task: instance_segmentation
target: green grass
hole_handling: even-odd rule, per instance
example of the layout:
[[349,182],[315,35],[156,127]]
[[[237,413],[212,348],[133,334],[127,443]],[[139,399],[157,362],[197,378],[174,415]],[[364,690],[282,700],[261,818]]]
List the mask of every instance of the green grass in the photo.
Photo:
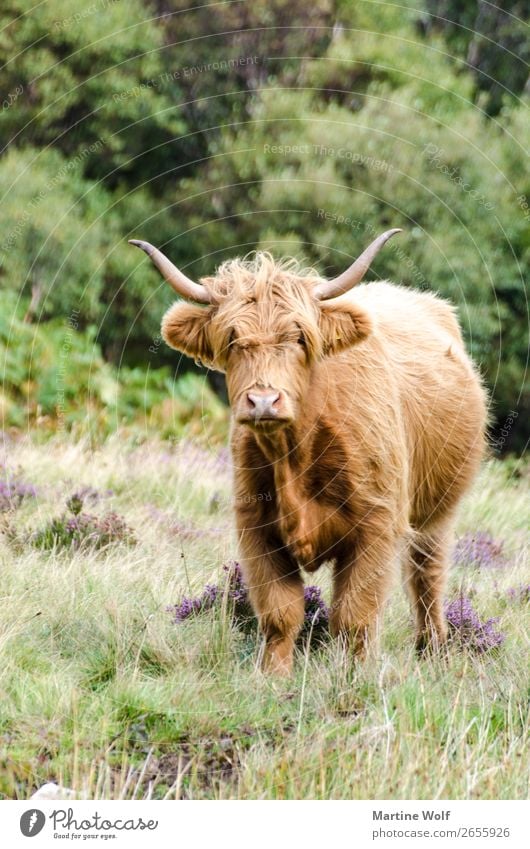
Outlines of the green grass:
[[[130,446],[115,437],[94,453],[82,444],[56,440],[40,446],[27,438],[8,445],[6,467],[38,486],[38,498],[25,500],[17,510],[1,515],[2,616],[0,622],[0,792],[7,798],[27,798],[35,788],[52,779],[89,798],[525,798],[528,794],[528,607],[508,599],[507,588],[528,582],[530,478],[527,470],[490,460],[462,508],[458,531],[487,530],[504,541],[511,563],[503,570],[453,569],[448,594],[469,593],[482,617],[497,616],[506,640],[499,652],[479,657],[453,647],[447,659],[418,660],[414,654],[411,615],[402,589],[397,585],[386,611],[379,656],[365,666],[350,668],[333,641],[316,651],[298,651],[295,676],[288,682],[274,681],[258,673],[259,641],[257,632],[239,633],[222,609],[174,626],[165,607],[221,578],[223,562],[236,556],[235,537],[231,529],[230,472],[213,454],[190,445],[169,446],[152,441]],[[30,534],[64,511],[66,498],[83,484],[114,492],[86,510],[99,514],[112,509],[123,515],[136,534],[138,545],[91,549],[42,551],[31,545]],[[328,594],[328,572],[323,568],[314,578]]]

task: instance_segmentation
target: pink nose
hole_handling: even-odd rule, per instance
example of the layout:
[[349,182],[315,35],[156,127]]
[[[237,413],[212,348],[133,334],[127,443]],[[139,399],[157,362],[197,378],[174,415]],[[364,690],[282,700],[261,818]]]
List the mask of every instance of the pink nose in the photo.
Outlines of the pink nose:
[[264,390],[255,389],[248,393],[247,397],[249,412],[254,418],[276,418],[279,412],[280,400],[280,392],[268,389]]

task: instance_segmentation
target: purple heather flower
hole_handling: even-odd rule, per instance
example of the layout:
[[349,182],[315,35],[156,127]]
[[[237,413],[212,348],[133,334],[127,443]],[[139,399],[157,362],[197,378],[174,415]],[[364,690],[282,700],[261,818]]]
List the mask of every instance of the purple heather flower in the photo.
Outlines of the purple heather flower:
[[304,621],[301,633],[302,639],[309,637],[312,640],[318,641],[328,632],[329,618],[329,611],[322,597],[321,589],[316,586],[307,586],[304,591],[305,613]]
[[446,604],[445,613],[450,629],[456,637],[460,639],[461,645],[477,652],[482,653],[499,647],[505,641],[505,635],[495,630],[495,624],[499,619],[491,618],[482,623],[469,598],[462,595],[453,601]]
[[97,516],[81,512],[82,502],[73,496],[67,503],[72,515],[65,514],[52,520],[40,530],[32,535],[32,541],[35,546],[46,549],[70,547],[77,548],[83,545],[89,545],[95,548],[102,548],[108,545],[116,543],[134,544],[136,541],[133,532],[126,523],[123,517],[114,512],[107,513],[102,516]]
[[307,586],[304,591],[305,613],[304,624],[302,634],[312,633],[316,635],[326,630],[329,622],[329,611],[322,597],[321,589],[316,586]]
[[467,533],[457,541],[453,555],[453,561],[456,566],[471,566],[477,568],[501,568],[506,566],[508,561],[503,549],[503,542],[495,540],[488,532],[479,531],[474,533]]
[[233,612],[236,621],[244,617],[248,618],[251,613],[249,605],[247,590],[243,582],[242,573],[238,562],[232,561],[224,565],[225,579],[224,587],[212,584],[206,585],[201,596],[194,598],[185,597],[178,605],[170,606],[167,611],[172,613],[174,622],[178,623],[212,608],[221,601],[226,592],[227,599],[233,602],[234,608]]
[[10,510],[15,509],[19,506],[24,499],[37,496],[37,488],[16,478],[0,480],[0,512],[6,512]]
[[199,599],[195,599],[184,597],[180,604],[168,608],[168,611],[174,613],[174,621],[177,623],[182,622],[199,611]]
[[210,585],[205,586],[203,593],[200,600],[203,609],[208,609],[214,605],[217,599],[219,593],[219,589],[217,585]]
[[514,602],[518,602],[523,603],[530,602],[530,584],[521,584],[521,585],[514,587],[509,588],[507,591],[507,595],[510,600]]
[[222,567],[227,576],[228,592],[228,597],[238,604],[244,605],[249,604],[248,591],[244,583],[241,567],[237,561],[230,561]]
[[[225,574],[224,585],[207,585],[200,596],[194,598],[184,597],[180,604],[169,606],[166,610],[173,615],[173,622],[179,623],[214,607],[225,597],[233,604],[232,612],[234,622],[240,627],[244,628],[255,621],[248,594],[248,590],[244,582],[240,564],[236,561],[230,561],[222,567]],[[304,598],[306,609],[302,637],[306,637],[310,635],[314,637],[320,636],[327,630],[329,612],[322,598],[320,587],[310,586],[304,590]]]
[[219,595],[219,588],[215,585],[206,585],[201,596],[196,598],[184,597],[180,604],[168,607],[167,610],[173,614],[173,622],[179,623],[187,619],[213,607]]

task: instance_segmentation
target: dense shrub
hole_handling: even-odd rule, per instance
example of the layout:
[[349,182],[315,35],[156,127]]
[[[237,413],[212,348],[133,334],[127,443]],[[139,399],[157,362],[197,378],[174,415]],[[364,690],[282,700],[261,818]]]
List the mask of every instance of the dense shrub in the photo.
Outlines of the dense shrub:
[[0,427],[25,428],[37,424],[42,428],[71,430],[104,436],[118,427],[134,424],[139,428],[153,427],[164,437],[187,435],[222,440],[226,437],[227,411],[202,376],[189,373],[175,382],[169,367],[150,369],[124,366],[120,369],[105,361],[95,337],[94,326],[82,332],[67,322],[55,319],[39,324],[26,323],[12,312],[0,310]]
[[[29,15],[26,0],[10,0],[2,6],[0,56],[6,71],[2,109],[5,145],[0,163],[0,310],[4,348],[1,371],[7,422],[23,426],[28,416],[52,416],[57,369],[49,360],[60,348],[68,321],[86,334],[69,361],[82,361],[81,375],[94,364],[90,397],[109,428],[124,414],[114,403],[118,394],[129,418],[132,406],[143,404],[143,371],[177,362],[180,374],[191,366],[157,341],[160,316],[173,296],[144,258],[125,241],[134,234],[157,243],[192,276],[211,272],[220,261],[258,246],[307,258],[324,272],[335,273],[381,229],[401,225],[405,232],[379,255],[372,274],[438,292],[457,304],[468,344],[494,396],[493,415],[505,449],[522,448],[529,435],[530,389],[527,376],[528,314],[525,285],[530,255],[530,180],[524,144],[530,130],[525,88],[523,4],[517,2],[517,16],[470,0],[462,4],[444,2],[436,14],[430,0],[392,5],[321,0],[311,5],[285,2],[203,5],[167,0],[161,14],[158,5],[106,3],[80,10],[74,0],[38,5]],[[150,372],[145,383],[155,395],[169,376]],[[69,427],[76,415],[66,402],[65,422]],[[117,376],[106,364],[126,365]],[[48,365],[29,368],[42,354]]]

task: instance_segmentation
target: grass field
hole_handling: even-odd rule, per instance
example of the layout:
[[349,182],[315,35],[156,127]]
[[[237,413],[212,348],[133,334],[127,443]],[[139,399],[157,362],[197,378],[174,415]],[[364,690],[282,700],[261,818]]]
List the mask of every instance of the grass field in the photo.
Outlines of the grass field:
[[[465,563],[453,568],[447,597],[469,596],[481,618],[500,617],[495,627],[506,636],[501,648],[480,655],[455,642],[447,658],[418,660],[414,654],[411,616],[402,588],[397,586],[386,612],[378,659],[351,670],[333,641],[312,649],[300,646],[293,680],[277,683],[257,671],[259,640],[255,626],[243,633],[233,624],[227,604],[176,625],[166,608],[222,579],[222,565],[238,555],[231,523],[229,456],[185,443],[173,446],[153,441],[132,445],[116,437],[97,450],[59,440],[40,445],[28,438],[4,444],[0,499],[2,582],[0,701],[0,791],[4,798],[26,798],[45,781],[56,781],[85,798],[388,798],[526,798],[528,794],[528,595],[515,590],[529,584],[530,469],[490,460],[460,514],[458,535],[486,531],[503,544],[503,562],[481,568]],[[310,579],[327,593],[329,576],[325,568]],[[89,542],[71,545],[85,531]]]

